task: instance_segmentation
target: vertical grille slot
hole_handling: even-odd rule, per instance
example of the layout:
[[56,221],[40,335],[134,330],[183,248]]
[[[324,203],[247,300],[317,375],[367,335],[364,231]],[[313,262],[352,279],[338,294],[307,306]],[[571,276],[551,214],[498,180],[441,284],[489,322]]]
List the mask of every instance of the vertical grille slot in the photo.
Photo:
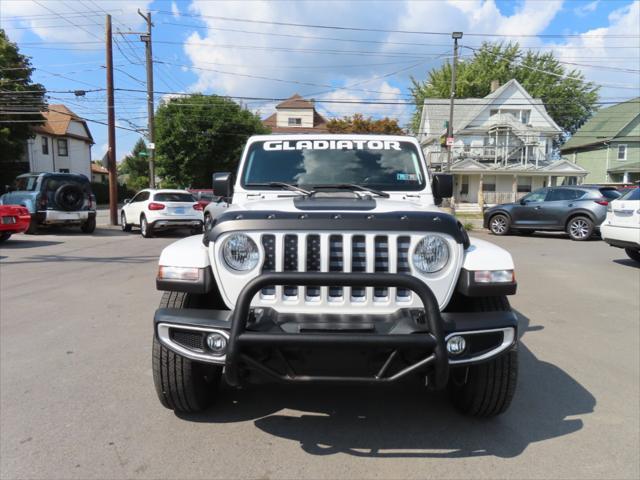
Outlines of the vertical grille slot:
[[[298,271],[298,236],[294,234],[288,234],[284,236],[284,253],[283,266],[285,272]],[[287,297],[294,297],[298,295],[298,287],[286,285],[283,290],[284,295]]]
[[[410,274],[409,258],[410,237],[406,236],[400,236],[397,240],[397,273],[402,274]],[[411,291],[404,288],[397,288],[397,297],[404,300],[409,299],[411,295]]]
[[[262,245],[264,249],[265,255],[263,264],[262,269],[263,272],[271,272],[275,271],[276,260],[275,245],[275,235],[262,235]],[[261,289],[261,294],[264,296],[275,296],[275,286],[269,286]]]
[[[376,236],[374,241],[375,261],[375,272],[387,273],[389,270],[389,244],[387,236]],[[388,289],[376,287],[374,290],[374,297],[380,298],[384,298],[388,296]]]
[[[342,235],[331,235],[329,238],[329,272],[343,272],[344,268],[343,239]],[[343,296],[343,287],[329,286],[329,297],[340,298]]]
[[[352,238],[352,245],[351,272],[366,272],[366,244],[364,235],[354,235]],[[352,297],[363,301],[365,297],[365,288],[361,287],[352,287]]]
[[[306,255],[306,271],[311,272],[319,272],[321,268],[321,248],[320,235],[314,234],[307,236]],[[313,287],[306,287],[306,296],[312,299],[319,299],[320,295],[320,287],[311,286]]]

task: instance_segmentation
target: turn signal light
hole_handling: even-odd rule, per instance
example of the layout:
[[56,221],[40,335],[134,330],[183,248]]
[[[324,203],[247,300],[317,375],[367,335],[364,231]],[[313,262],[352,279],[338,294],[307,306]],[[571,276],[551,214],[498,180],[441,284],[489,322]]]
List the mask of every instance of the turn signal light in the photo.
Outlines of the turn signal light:
[[609,205],[609,201],[607,200],[601,199],[599,200],[594,200],[594,202],[598,204],[603,206],[607,206]]
[[168,280],[191,281],[199,281],[199,268],[185,267],[160,266],[158,272],[157,278],[160,280]]
[[515,278],[513,270],[499,270],[491,271],[488,270],[484,271],[474,271],[474,281],[477,283],[507,283],[514,282]]
[[165,205],[160,203],[158,203],[152,202],[148,204],[148,209],[154,211],[161,210],[165,209]]
[[193,205],[193,208],[196,210],[200,211],[204,210],[204,207],[199,203],[197,203]]

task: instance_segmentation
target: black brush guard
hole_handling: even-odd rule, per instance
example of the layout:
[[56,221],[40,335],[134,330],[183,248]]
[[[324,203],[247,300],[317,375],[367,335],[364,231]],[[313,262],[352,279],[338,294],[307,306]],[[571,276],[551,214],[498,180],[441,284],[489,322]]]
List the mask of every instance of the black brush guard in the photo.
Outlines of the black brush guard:
[[[432,388],[441,389],[447,385],[449,365],[445,346],[443,322],[435,296],[428,286],[413,276],[382,273],[341,273],[293,272],[289,273],[266,273],[250,281],[241,292],[235,305],[226,356],[225,376],[228,383],[235,386],[240,385],[240,365],[259,371],[276,380],[289,383],[387,383],[396,381],[412,373],[432,367],[433,377]],[[262,288],[274,285],[368,287],[395,287],[409,289],[419,296],[424,306],[428,332],[408,334],[339,333],[283,333],[246,331],[252,299]],[[392,352],[376,375],[367,377],[321,376],[297,375],[282,357],[288,371],[283,374],[261,363],[244,351],[242,347],[283,347],[287,346],[315,346],[326,347],[337,346],[402,348],[409,347],[424,349],[424,357],[391,376],[385,376],[388,368],[397,354],[397,349]]]

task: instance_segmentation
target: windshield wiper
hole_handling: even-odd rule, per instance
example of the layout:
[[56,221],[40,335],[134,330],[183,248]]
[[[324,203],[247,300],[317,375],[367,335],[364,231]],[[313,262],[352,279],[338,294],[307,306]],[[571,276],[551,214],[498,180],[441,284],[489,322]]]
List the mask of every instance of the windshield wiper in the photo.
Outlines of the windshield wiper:
[[244,186],[251,187],[261,187],[282,188],[291,191],[297,192],[301,193],[305,195],[310,195],[311,192],[301,188],[296,185],[282,182],[270,182],[266,183],[249,183]]
[[343,189],[355,191],[367,192],[381,197],[388,198],[391,196],[388,193],[368,187],[356,184],[325,184],[313,186],[314,191],[318,189]]

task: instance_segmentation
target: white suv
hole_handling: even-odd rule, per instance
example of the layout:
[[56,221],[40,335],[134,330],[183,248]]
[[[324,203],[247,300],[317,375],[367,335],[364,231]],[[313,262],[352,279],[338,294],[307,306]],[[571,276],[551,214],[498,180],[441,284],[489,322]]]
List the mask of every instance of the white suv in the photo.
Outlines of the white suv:
[[201,233],[203,224],[203,207],[195,199],[192,194],[185,190],[174,190],[164,189],[160,190],[146,189],[139,192],[130,200],[126,200],[120,215],[122,231],[131,231],[132,226],[139,226],[142,236],[146,238],[152,237],[154,231],[183,228],[189,228],[193,234]]
[[603,240],[613,247],[624,248],[628,256],[635,261],[640,262],[640,187],[631,190],[618,199],[609,203],[606,218],[601,227],[601,233]]

